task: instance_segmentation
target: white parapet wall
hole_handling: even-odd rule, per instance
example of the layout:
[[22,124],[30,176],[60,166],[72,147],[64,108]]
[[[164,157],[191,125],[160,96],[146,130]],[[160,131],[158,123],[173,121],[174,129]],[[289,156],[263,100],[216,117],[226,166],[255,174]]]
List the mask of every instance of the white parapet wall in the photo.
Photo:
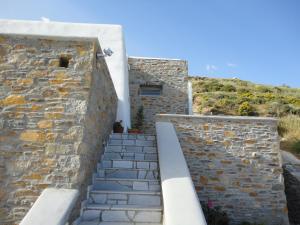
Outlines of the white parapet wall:
[[199,201],[187,166],[182,150],[173,125],[168,122],[156,122],[157,142],[160,170],[164,210],[164,225],[205,225],[207,224]]
[[118,103],[117,120],[122,120],[125,128],[131,127],[130,114],[130,106],[128,76],[128,68],[127,57],[122,27],[119,25],[95,24],[71,23],[55,22],[33,21],[11,20],[0,20],[0,34],[32,35],[52,37],[61,37],[98,38],[100,45],[102,49],[110,48],[113,52],[113,55],[105,58],[117,93],[118,99]]
[[48,188],[43,191],[32,207],[23,219],[19,225],[65,225],[68,221],[70,213],[74,206],[79,195],[79,191],[74,189],[62,189]]

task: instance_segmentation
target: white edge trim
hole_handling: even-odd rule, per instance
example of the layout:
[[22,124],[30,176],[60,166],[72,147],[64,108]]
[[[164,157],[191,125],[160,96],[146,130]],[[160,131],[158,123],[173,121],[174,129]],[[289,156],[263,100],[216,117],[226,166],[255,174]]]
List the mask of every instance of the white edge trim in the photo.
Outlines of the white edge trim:
[[21,225],[64,225],[68,222],[69,216],[79,196],[79,191],[75,189],[66,189],[46,188],[38,198],[32,207],[23,219],[20,224]]
[[176,134],[175,129],[172,123],[164,122],[156,122],[157,142],[159,160],[162,189],[164,212],[164,225],[207,225],[202,209],[189,172],[179,141]]

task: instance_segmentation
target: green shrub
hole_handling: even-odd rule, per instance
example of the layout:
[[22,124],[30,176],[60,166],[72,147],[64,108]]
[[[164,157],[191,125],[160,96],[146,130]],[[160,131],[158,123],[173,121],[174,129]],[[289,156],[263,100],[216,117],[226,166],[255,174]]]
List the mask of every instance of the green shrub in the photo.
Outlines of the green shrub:
[[243,87],[239,87],[237,90],[238,94],[246,93],[250,91],[250,89],[248,88]]
[[238,86],[242,86],[246,87],[249,86],[250,82],[241,80],[240,79],[236,79],[234,80],[235,82]]
[[230,84],[226,84],[222,87],[221,88],[220,90],[222,91],[231,92],[236,92],[236,90],[235,86],[234,86]]
[[261,85],[257,85],[255,88],[255,89],[257,92],[266,93],[272,93],[272,91],[269,87]]
[[251,103],[258,104],[265,104],[267,102],[266,99],[259,96],[255,96],[252,100],[251,98]]
[[250,104],[249,102],[243,102],[239,107],[238,111],[239,115],[244,116],[253,116],[257,115],[255,108],[251,105]]
[[136,115],[135,120],[134,128],[141,130],[143,129],[144,119],[143,106],[140,106]]
[[290,111],[291,114],[295,115],[300,116],[300,108],[296,108],[292,107]]
[[300,99],[294,96],[286,96],[286,101],[290,104],[297,105],[295,106],[300,106]]
[[292,106],[291,105],[283,104],[282,104],[278,102],[272,102],[268,108],[268,112],[267,112],[269,116],[280,117],[282,117],[289,114],[298,114],[296,113],[297,112],[293,113],[294,110]]
[[218,106],[214,106],[210,108],[210,111],[212,115],[224,115],[224,110],[220,107]]
[[243,92],[245,93],[238,94],[238,103],[240,104],[244,102],[248,102],[253,100],[255,98],[253,94],[249,92]]
[[223,86],[222,84],[217,81],[219,80],[212,80],[203,84],[203,88],[205,91],[206,92],[211,92],[220,91]]
[[274,87],[275,92],[278,93],[282,93],[282,89],[279,87]]
[[292,145],[292,148],[295,153],[300,154],[300,140],[296,140]]

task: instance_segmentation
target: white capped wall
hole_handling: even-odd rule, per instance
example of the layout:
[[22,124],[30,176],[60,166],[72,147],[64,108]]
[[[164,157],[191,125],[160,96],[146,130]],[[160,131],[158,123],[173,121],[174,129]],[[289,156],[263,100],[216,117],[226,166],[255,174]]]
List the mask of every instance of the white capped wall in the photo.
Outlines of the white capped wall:
[[126,128],[131,127],[130,114],[129,84],[128,77],[127,58],[122,27],[118,25],[91,24],[73,23],[52,22],[36,21],[8,20],[0,20],[0,33],[5,34],[32,35],[60,37],[78,37],[82,38],[87,37],[94,37],[98,38],[100,45],[102,49],[109,48],[114,52],[112,56],[106,58],[107,65],[119,99],[118,103],[117,120],[123,120],[123,126]]

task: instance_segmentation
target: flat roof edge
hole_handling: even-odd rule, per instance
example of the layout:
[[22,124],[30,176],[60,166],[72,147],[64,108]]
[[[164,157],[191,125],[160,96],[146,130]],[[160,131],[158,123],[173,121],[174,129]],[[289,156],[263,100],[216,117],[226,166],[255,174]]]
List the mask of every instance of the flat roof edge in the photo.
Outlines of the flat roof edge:
[[2,33],[0,29],[0,35],[11,36],[23,37],[36,38],[46,39],[50,40],[65,41],[70,40],[74,41],[91,42],[96,42],[99,44],[98,38],[97,37],[89,36],[83,37],[85,36],[80,37],[72,36],[61,36],[55,35],[57,36],[52,35],[48,35],[32,34],[14,33]]
[[96,38],[102,35],[102,33],[107,31],[114,32],[122,32],[123,29],[121,25],[96,24],[80,23],[71,23],[51,21],[49,22],[42,21],[20,20],[10,20],[0,19],[0,33],[4,34],[27,35],[53,36],[58,37],[69,37],[76,38],[74,37],[85,38]]
[[87,23],[67,22],[57,21],[52,21],[32,20],[24,20],[6,19],[0,19],[0,27],[1,29],[1,24],[5,23],[9,23],[10,25],[19,23],[36,24],[40,23],[43,24],[58,25],[62,25],[79,26],[89,26],[106,27],[123,27],[119,24],[105,24]]
[[150,57],[134,56],[128,56],[128,58],[139,59],[147,59],[152,60],[150,59],[155,60],[161,60],[176,61],[188,61],[184,59],[165,58],[154,57]]

